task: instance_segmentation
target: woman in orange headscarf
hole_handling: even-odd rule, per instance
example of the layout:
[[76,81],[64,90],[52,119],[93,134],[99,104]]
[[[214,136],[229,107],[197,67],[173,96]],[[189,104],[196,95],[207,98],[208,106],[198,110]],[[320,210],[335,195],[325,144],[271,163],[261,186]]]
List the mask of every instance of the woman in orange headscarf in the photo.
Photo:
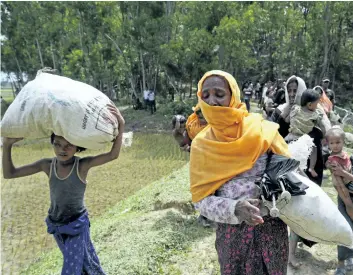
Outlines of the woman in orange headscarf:
[[206,217],[218,223],[216,238],[216,247],[222,274],[286,274],[288,255],[288,242],[287,227],[279,218],[271,218],[258,199],[260,195],[260,190],[254,182],[261,178],[265,170],[268,151],[289,157],[288,147],[278,132],[278,125],[263,119],[261,115],[248,113],[244,105],[240,101],[240,91],[234,78],[228,73],[221,71],[210,71],[203,76],[198,85],[198,97],[201,110],[208,124],[194,139],[191,146],[190,173],[192,199],[196,208]]

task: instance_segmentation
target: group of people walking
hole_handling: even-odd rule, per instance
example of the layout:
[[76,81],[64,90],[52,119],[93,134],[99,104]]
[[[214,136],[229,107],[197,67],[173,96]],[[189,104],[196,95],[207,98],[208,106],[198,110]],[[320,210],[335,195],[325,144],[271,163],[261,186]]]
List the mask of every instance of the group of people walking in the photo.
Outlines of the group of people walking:
[[[216,249],[222,274],[242,275],[249,274],[260,275],[287,274],[287,263],[298,269],[301,264],[295,256],[297,245],[300,241],[310,246],[315,244],[302,238],[291,231],[289,239],[287,225],[279,218],[271,217],[268,210],[260,200],[261,190],[255,182],[261,180],[271,153],[290,158],[287,142],[291,142],[306,134],[313,138],[315,149],[308,160],[308,168],[302,173],[320,186],[323,178],[323,171],[325,167],[331,170],[333,183],[338,193],[339,209],[350,225],[353,226],[353,205],[351,192],[353,191],[352,158],[343,150],[345,133],[340,127],[338,120],[334,120],[334,99],[325,86],[318,86],[307,90],[304,80],[297,76],[291,76],[278,90],[279,105],[273,107],[270,113],[266,110],[266,117],[248,111],[249,106],[241,101],[242,94],[234,77],[223,71],[215,70],[206,73],[199,82],[197,92],[198,104],[193,108],[193,112],[187,119],[180,115],[173,117],[173,134],[179,145],[184,150],[190,152],[190,189],[193,204],[204,219],[214,222],[216,226]],[[48,176],[50,192],[50,207],[46,221],[48,233],[53,235],[63,255],[63,263],[62,274],[89,274],[93,275],[104,274],[90,238],[90,224],[87,211],[83,203],[89,170],[118,158],[122,142],[125,121],[116,107],[111,105],[109,109],[119,122],[119,132],[109,152],[95,156],[79,158],[75,154],[86,149],[70,143],[65,138],[54,133],[51,137],[55,157],[42,159],[29,165],[17,167],[13,164],[11,151],[13,144],[21,139],[4,138],[2,165],[4,178],[23,177],[43,172]],[[343,275],[353,268],[353,250],[338,246],[338,264],[335,275]],[[154,92],[144,92],[145,106],[151,106],[151,114],[155,111]]]
[[[252,87],[244,86],[241,93],[233,76],[223,71],[212,71],[205,74],[199,82],[197,91],[198,103],[194,108],[194,113],[180,123],[176,123],[173,133],[182,149],[190,151],[190,175],[192,199],[195,206],[202,216],[216,223],[216,248],[222,274],[287,274],[287,264],[298,269],[301,264],[295,255],[298,241],[312,247],[315,243],[300,237],[292,231],[289,238],[286,225],[279,219],[270,217],[268,211],[259,200],[260,190],[254,182],[263,176],[269,152],[290,157],[287,144],[306,134],[312,138],[315,146],[308,160],[307,169],[302,173],[321,186],[323,178],[323,172],[326,167],[331,170],[334,185],[338,192],[339,209],[352,227],[353,209],[352,198],[348,192],[353,178],[351,161],[347,153],[343,150],[345,133],[341,128],[334,112],[334,93],[328,89],[326,78],[321,85],[308,90],[302,77],[293,76],[264,93],[278,104],[266,109],[265,116],[249,113],[249,98],[246,93]],[[341,275],[352,268],[353,250],[338,246],[338,264],[335,274]],[[241,103],[241,95],[245,103]]]

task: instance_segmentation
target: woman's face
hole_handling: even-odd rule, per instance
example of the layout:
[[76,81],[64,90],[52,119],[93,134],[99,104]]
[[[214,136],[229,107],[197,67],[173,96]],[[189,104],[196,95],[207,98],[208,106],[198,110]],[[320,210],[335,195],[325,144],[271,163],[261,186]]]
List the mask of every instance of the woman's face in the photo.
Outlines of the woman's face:
[[288,84],[287,89],[289,98],[289,102],[290,104],[294,104],[295,103],[296,93],[297,95],[298,84],[295,82],[290,82],[292,83]]
[[213,106],[220,106],[229,107],[231,98],[231,92],[227,81],[221,77],[217,76],[209,76],[204,82],[202,88],[202,92],[201,96],[202,100],[206,102],[208,105]]

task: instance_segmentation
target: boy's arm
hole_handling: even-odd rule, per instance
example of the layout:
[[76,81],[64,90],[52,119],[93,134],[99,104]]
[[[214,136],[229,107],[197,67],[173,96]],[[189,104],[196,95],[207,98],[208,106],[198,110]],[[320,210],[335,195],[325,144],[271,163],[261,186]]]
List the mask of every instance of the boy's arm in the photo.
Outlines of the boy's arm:
[[119,133],[115,140],[113,144],[110,152],[102,154],[96,156],[86,157],[81,160],[80,161],[80,166],[81,168],[84,172],[84,174],[88,172],[89,169],[93,167],[102,165],[106,163],[114,160],[118,158],[120,151],[122,143],[122,139],[124,130],[125,122],[119,111],[116,107],[111,106],[107,108],[117,117],[119,126],[119,130],[118,128]]
[[13,163],[12,158],[12,145],[22,139],[4,138],[3,141],[3,150],[2,163],[3,175],[5,179],[17,178],[32,175],[44,171],[49,176],[51,159],[42,159],[38,161],[28,165],[23,166],[16,168]]

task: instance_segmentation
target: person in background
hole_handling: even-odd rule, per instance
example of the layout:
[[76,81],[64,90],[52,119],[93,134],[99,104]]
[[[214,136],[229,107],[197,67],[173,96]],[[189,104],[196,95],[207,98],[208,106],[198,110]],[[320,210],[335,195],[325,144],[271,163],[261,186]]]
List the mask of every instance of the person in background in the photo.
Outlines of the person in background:
[[[297,96],[299,104],[293,105],[290,115],[290,124],[289,133],[285,139],[287,143],[294,141],[301,137],[302,135],[307,134],[313,131],[314,127],[318,127],[324,136],[331,126],[325,124],[324,119],[325,114],[323,110],[317,108],[319,104],[321,97],[320,93],[314,90],[310,89],[306,89],[302,94]],[[307,176],[314,182],[318,176],[315,170],[317,159],[318,154],[316,145],[312,150],[308,163]]]
[[[302,94],[306,89],[306,85],[303,79],[297,76],[293,75],[287,79],[285,86],[285,93],[286,103],[281,105],[276,108],[271,117],[270,120],[279,124],[279,134],[284,138],[289,134],[290,122],[290,113],[294,105],[300,105],[299,100]],[[324,166],[324,162],[322,154],[322,141],[324,137],[322,132],[318,127],[314,127],[313,131],[307,134],[313,139],[314,144],[317,149],[317,157],[316,164],[314,168],[315,172],[319,175],[315,179],[315,183],[321,186],[322,182]],[[299,237],[298,235],[291,231],[289,239],[289,264],[293,266],[294,268],[298,268],[302,263],[297,259],[295,255],[297,247],[298,242],[300,241],[309,246],[316,244],[312,242]]]
[[148,99],[149,105],[151,109],[151,114],[155,113],[156,111],[155,93],[153,90],[151,91],[149,91],[148,95]]
[[331,102],[333,106],[332,107],[333,110],[336,102],[335,101],[335,95],[334,91],[328,88],[330,84],[330,80],[326,77],[322,79],[322,85],[321,85],[324,91]]
[[[336,125],[327,132],[326,137],[331,153],[326,166],[331,169],[332,179],[334,186],[338,192],[338,209],[345,218],[353,230],[353,195],[350,191],[350,187],[353,183],[352,156],[349,157],[347,153],[343,151],[343,147],[345,135],[344,131]],[[337,268],[334,274],[337,275],[347,275],[346,271],[353,271],[353,250],[342,246],[337,246],[338,256],[338,263]]]
[[256,100],[259,100],[260,98],[260,93],[261,85],[259,81],[257,81],[255,88],[255,92]]
[[149,105],[149,98],[148,100],[149,90],[147,89],[143,91],[144,103],[145,105],[144,106],[145,110],[147,110]]
[[279,80],[277,85],[276,92],[275,92],[273,100],[276,106],[278,106],[285,103],[286,101],[285,96],[285,92],[284,88],[285,82]]
[[[193,109],[194,112],[189,116],[187,121],[183,115],[175,115],[172,120],[173,130],[172,134],[181,149],[182,150],[190,153],[191,144],[196,135],[200,132],[207,126],[207,122],[204,118],[200,108],[197,104]],[[198,221],[201,225],[205,227],[209,227],[214,225],[214,223],[203,216],[199,214]]]
[[246,105],[247,111],[250,112],[250,102],[252,95],[253,91],[253,87],[252,83],[246,82],[243,87],[243,99]]

